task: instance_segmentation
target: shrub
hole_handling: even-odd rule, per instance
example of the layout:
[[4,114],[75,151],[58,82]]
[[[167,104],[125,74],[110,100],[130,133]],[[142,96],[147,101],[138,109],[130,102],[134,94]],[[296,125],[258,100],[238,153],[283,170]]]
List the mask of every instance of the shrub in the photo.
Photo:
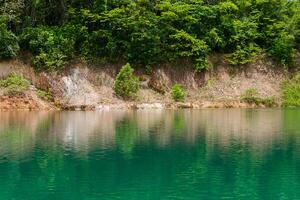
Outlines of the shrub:
[[268,107],[273,107],[278,106],[278,104],[275,99],[274,97],[267,97],[269,98],[265,98],[261,99],[261,104],[262,104]]
[[283,65],[287,67],[293,67],[295,63],[295,55],[293,47],[294,39],[295,38],[291,35],[285,34],[283,33],[273,41],[273,43],[269,51],[269,53],[274,60]]
[[174,35],[170,35],[171,40],[172,38],[172,43],[170,46],[170,52],[174,51],[174,58],[172,59],[185,58],[190,58],[194,59],[195,63],[195,71],[199,72],[208,68],[209,67],[207,57],[209,50],[209,48],[205,41],[201,40],[200,40],[184,31],[180,30],[182,31],[177,31]]
[[41,90],[40,89],[36,91],[38,92],[36,93],[38,97],[44,100],[49,101],[53,101],[53,95],[51,91],[47,91]]
[[21,43],[23,49],[29,49],[33,53],[35,57],[33,61],[34,66],[38,70],[46,70],[50,71],[62,69],[75,52],[75,40],[73,36],[75,37],[72,30],[72,27],[63,27],[59,28],[55,27],[39,27],[35,28],[26,28],[23,32],[21,36]]
[[186,95],[186,91],[184,90],[183,86],[179,84],[175,84],[172,88],[171,94],[174,101],[179,102],[179,101],[183,101]]
[[300,74],[298,73],[292,80],[286,81],[283,85],[283,106],[293,106],[300,107]]
[[247,103],[252,104],[260,105],[261,104],[266,106],[267,107],[273,107],[278,105],[274,97],[262,98],[260,96],[258,91],[254,88],[249,88],[251,89],[246,90],[242,96],[242,100]]
[[62,69],[67,62],[67,56],[58,51],[54,50],[53,52],[49,53],[41,53],[35,57],[33,63],[34,65],[36,70],[40,71],[44,69],[50,71],[52,71]]
[[0,18],[0,58],[9,58],[14,57],[18,54],[19,50],[19,46],[17,37],[11,31],[7,30],[7,27],[5,23]]
[[0,81],[0,87],[4,88],[5,89],[5,93],[11,96],[16,96],[24,94],[25,91],[29,88],[30,82],[21,75],[19,75],[13,72],[5,79]]
[[128,63],[122,67],[120,71],[116,77],[113,88],[116,94],[121,97],[125,99],[130,99],[135,97],[137,92],[138,92],[139,88],[138,78],[137,77],[133,75],[134,70]]
[[252,103],[259,104],[259,95],[258,91],[254,88],[249,88],[251,89],[247,89],[242,96],[242,100],[248,103]]
[[248,46],[243,48],[241,46],[237,46],[236,52],[235,50],[229,57],[228,60],[231,65],[244,65],[248,63],[253,62],[258,53],[261,52],[261,49],[256,45],[252,43]]

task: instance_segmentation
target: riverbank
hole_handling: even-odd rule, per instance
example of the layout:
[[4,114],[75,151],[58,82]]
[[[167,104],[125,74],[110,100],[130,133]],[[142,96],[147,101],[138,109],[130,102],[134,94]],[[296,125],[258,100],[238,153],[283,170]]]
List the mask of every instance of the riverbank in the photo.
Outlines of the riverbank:
[[[158,109],[194,109],[217,108],[265,108],[270,107],[263,104],[251,104],[243,102],[238,100],[232,101],[218,101],[186,102],[157,103],[144,103],[130,102],[126,102],[119,104],[108,104],[86,105],[68,105],[56,106],[53,104],[34,99],[31,97],[18,97],[0,96],[0,111],[21,110],[37,111],[40,110],[59,110],[82,111],[95,111],[124,110],[135,110]],[[272,107],[280,107],[279,105]]]
[[65,110],[71,110],[75,111],[84,110],[86,111],[91,110],[93,111],[98,110],[108,111],[109,110],[125,110],[123,109],[131,110],[135,110],[158,109],[194,109],[217,108],[266,108],[267,106],[263,104],[251,104],[243,102],[237,100],[235,101],[224,101],[214,102],[210,101],[196,102],[183,102],[161,103],[135,103],[137,102],[118,104],[102,104],[94,106],[74,106],[62,108]]
[[[200,73],[194,72],[190,63],[186,61],[182,61],[175,64],[166,64],[157,66],[151,69],[151,72],[137,69],[134,74],[139,78],[140,89],[134,101],[125,101],[119,98],[114,94],[113,87],[114,79],[122,64],[88,65],[80,61],[75,61],[62,72],[45,72],[39,73],[35,72],[31,66],[18,60],[0,61],[0,79],[3,79],[13,72],[21,75],[25,78],[30,81],[30,87],[20,96],[16,96],[6,95],[0,88],[0,110],[104,110],[127,109],[176,109],[191,108],[195,109],[210,108],[249,108],[280,107],[282,103],[282,83],[286,80],[293,76],[293,73],[285,71],[282,67],[278,67],[268,59],[264,57],[246,66],[236,67],[232,67],[227,63],[224,55],[215,55],[210,57],[210,70]],[[186,99],[182,102],[175,102],[172,98],[170,93],[172,86],[177,83],[183,85],[187,93]],[[244,98],[248,91],[254,91],[258,95],[250,101]],[[257,97],[261,101],[256,101]]]

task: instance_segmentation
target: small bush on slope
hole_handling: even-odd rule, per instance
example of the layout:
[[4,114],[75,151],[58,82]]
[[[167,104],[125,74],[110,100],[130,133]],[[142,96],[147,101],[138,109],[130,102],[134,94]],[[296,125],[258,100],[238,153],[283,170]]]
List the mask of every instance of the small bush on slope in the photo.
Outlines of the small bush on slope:
[[174,101],[179,102],[179,101],[183,101],[186,95],[186,91],[184,90],[183,86],[179,84],[175,84],[172,88],[171,94]]
[[125,99],[131,99],[136,97],[136,93],[138,92],[139,88],[138,78],[137,77],[133,75],[134,70],[128,63],[122,67],[115,80],[113,88],[116,94],[121,97]]
[[4,89],[6,94],[12,96],[16,96],[24,94],[25,91],[28,90],[30,83],[29,81],[22,76],[17,74],[13,72],[7,78],[3,80],[0,80],[0,87]]

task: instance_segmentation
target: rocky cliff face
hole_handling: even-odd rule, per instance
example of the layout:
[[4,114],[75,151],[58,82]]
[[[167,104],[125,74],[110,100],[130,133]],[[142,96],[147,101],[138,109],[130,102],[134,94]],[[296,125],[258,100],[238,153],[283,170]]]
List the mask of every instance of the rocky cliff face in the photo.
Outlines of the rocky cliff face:
[[[197,73],[192,70],[188,63],[182,63],[178,66],[165,65],[153,68],[152,72],[147,74],[143,71],[137,69],[136,74],[140,79],[141,88],[138,94],[138,99],[134,102],[125,102],[119,99],[115,96],[112,88],[115,76],[121,66],[94,66],[90,67],[81,63],[75,63],[63,72],[44,73],[35,73],[31,66],[25,64],[19,61],[13,60],[0,63],[0,78],[6,77],[10,73],[14,71],[21,74],[31,81],[32,85],[30,89],[23,98],[7,97],[1,96],[0,109],[20,108],[37,109],[50,109],[55,107],[60,107],[68,109],[96,109],[119,108],[137,108],[190,107],[198,108],[205,107],[247,107],[251,106],[241,102],[240,98],[246,90],[254,88],[264,97],[274,97],[279,103],[281,96],[281,83],[287,77],[288,73],[283,70],[274,68],[272,64],[265,60],[260,60],[247,66],[237,68],[235,71],[224,62],[222,58],[217,58],[220,59],[217,63],[212,63],[212,69],[204,73]],[[188,94],[185,103],[181,103],[175,104],[171,98],[170,93],[170,89],[174,83],[183,84],[187,90]],[[54,102],[47,102],[42,100],[37,97],[35,91],[38,89],[48,90],[52,91]]]

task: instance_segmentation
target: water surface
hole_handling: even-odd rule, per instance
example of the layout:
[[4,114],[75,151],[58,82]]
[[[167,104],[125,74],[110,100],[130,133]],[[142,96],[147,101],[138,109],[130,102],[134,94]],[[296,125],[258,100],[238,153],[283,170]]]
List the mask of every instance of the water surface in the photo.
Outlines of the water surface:
[[142,111],[80,112],[0,112],[0,200],[17,200],[21,199],[38,200],[48,199],[63,200],[119,199],[132,200],[185,199],[189,200],[232,199],[246,200],[253,199],[275,200],[300,199],[300,110],[294,109],[257,110],[237,109],[222,110]]

